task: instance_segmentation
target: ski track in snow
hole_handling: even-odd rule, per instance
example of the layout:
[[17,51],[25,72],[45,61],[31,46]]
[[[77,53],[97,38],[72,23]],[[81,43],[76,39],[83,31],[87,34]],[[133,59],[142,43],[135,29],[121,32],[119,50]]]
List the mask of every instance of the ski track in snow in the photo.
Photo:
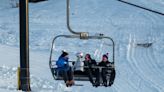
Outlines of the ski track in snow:
[[[137,43],[133,42],[130,42],[129,46],[128,47],[128,52],[127,56],[129,65],[132,70],[133,68],[134,76],[131,77],[139,76],[138,77],[140,78],[139,82],[139,87],[137,89],[139,88],[139,92],[142,92],[146,90],[141,87],[146,86],[149,88],[149,92],[163,92],[163,87],[163,81],[160,81],[163,79],[163,73],[159,71],[161,70],[157,68],[159,67],[156,67],[155,60],[155,58],[153,58],[153,54],[154,56],[152,49],[153,49],[152,47],[148,48],[141,47],[137,46],[134,45]],[[162,74],[158,74],[159,72],[162,73]],[[160,80],[157,79],[159,78]],[[161,82],[162,82],[161,84],[160,82]],[[145,84],[147,85],[144,85]]]

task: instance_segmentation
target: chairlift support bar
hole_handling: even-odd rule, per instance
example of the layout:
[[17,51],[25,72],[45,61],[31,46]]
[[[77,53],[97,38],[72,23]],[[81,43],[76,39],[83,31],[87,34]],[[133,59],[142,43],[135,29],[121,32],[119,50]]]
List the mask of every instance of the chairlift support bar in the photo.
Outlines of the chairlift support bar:
[[150,9],[137,5],[126,1],[120,0],[117,1],[130,5],[131,5],[135,7],[143,9],[148,11],[154,13],[164,16],[164,13],[163,13]]

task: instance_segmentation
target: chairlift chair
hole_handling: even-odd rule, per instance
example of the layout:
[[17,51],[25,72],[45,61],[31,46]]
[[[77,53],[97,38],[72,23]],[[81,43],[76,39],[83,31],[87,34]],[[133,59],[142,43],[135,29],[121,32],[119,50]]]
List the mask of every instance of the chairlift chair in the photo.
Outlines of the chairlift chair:
[[[63,38],[70,39],[68,38],[74,39],[78,39],[82,40],[87,39],[87,40],[89,39],[93,39],[97,40],[106,39],[110,40],[112,43],[112,52],[111,50],[112,54],[112,61],[109,62],[112,62],[112,67],[109,68],[113,68],[111,69],[115,70],[114,64],[115,62],[115,55],[114,57],[115,53],[115,45],[113,39],[109,37],[102,35],[96,36],[92,36],[82,37],[78,35],[59,35],[57,36],[53,39],[51,48],[50,52],[49,65],[52,75],[55,80],[63,80],[62,76],[58,74],[56,63],[57,60],[53,60],[52,57],[55,52],[53,48],[54,48],[56,44],[55,45],[55,41],[59,38]],[[86,73],[82,72],[80,73],[74,73],[74,80],[79,81],[89,81],[88,75]],[[76,62],[76,60],[72,60],[74,61],[69,61],[70,64],[72,64],[72,62]],[[95,68],[101,69],[104,67],[92,67]],[[108,75],[111,75],[111,71]],[[93,76],[93,79],[95,79],[95,76]],[[83,66],[86,68],[88,67]],[[114,79],[113,80],[114,82]]]

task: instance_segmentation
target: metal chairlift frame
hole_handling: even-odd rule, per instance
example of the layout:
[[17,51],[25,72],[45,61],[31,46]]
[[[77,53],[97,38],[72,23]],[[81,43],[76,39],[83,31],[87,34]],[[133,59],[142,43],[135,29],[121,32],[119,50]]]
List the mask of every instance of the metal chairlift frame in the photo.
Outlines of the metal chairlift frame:
[[[70,0],[67,0],[66,4],[67,4],[66,10],[67,22],[67,27],[70,32],[76,35],[59,35],[53,38],[51,49],[50,53],[49,64],[50,69],[54,79],[57,80],[59,79],[60,81],[60,79],[56,77],[54,72],[55,72],[54,70],[56,69],[52,68],[52,64],[53,60],[52,61],[53,49],[55,44],[54,44],[56,39],[59,38],[63,37],[66,38],[73,38],[71,39],[75,38],[79,38],[81,40],[95,39],[99,40],[97,39],[108,39],[112,42],[113,46],[112,44],[113,48],[113,57],[112,55],[113,60],[112,62],[114,66],[115,60],[115,44],[112,38],[107,36],[105,36],[102,34],[101,34],[97,36],[89,36],[89,33],[85,32],[76,32],[71,29],[70,24],[70,17],[69,19],[70,15],[69,17],[70,5]],[[87,80],[89,80],[88,78],[86,79],[82,78],[78,77],[80,78],[75,78],[75,80],[89,81]]]

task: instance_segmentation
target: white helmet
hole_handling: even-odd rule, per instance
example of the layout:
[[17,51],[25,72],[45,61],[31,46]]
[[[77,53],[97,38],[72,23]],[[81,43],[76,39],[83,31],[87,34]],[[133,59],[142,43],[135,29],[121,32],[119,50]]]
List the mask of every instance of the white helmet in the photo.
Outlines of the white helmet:
[[77,54],[76,52],[76,56],[82,58],[83,57],[83,53],[82,52],[78,52]]

